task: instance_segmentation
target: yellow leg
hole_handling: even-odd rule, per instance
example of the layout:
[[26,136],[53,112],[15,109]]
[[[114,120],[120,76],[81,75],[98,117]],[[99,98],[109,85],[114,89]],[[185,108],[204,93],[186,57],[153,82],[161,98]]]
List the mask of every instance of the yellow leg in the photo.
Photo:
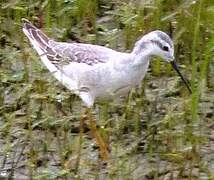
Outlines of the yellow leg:
[[108,146],[104,141],[100,134],[98,129],[97,128],[96,122],[93,118],[91,112],[89,108],[86,109],[86,113],[88,116],[90,125],[89,123],[89,126],[91,131],[95,139],[98,146],[99,146],[101,158],[104,160],[109,160],[110,156],[109,149],[108,151]]
[[[83,127],[85,120],[89,119],[89,125],[88,125],[91,131],[94,138],[95,138],[96,142],[99,147],[100,151],[100,155],[103,160],[105,161],[110,159],[110,155],[108,146],[103,139],[100,134],[98,129],[97,128],[96,122],[93,118],[91,112],[91,111],[88,107],[85,112],[81,118],[80,120],[80,124],[79,139],[78,152],[75,164],[75,174],[77,174],[79,170],[80,161],[81,157],[82,144],[83,138]],[[71,169],[72,165],[73,166],[71,161],[69,160],[64,162],[64,167],[67,169]]]

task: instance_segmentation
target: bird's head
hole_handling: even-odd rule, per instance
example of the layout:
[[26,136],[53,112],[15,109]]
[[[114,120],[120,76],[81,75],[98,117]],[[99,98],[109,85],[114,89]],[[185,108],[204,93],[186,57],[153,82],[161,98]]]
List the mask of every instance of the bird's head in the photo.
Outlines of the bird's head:
[[139,54],[140,53],[142,52],[143,54],[145,52],[149,53],[150,56],[158,56],[162,58],[167,62],[170,62],[174,60],[174,47],[173,42],[169,36],[165,33],[161,31],[157,30],[155,31],[153,31],[143,36],[135,45],[134,51],[135,50],[137,50]]
[[153,31],[145,35],[138,41],[137,41],[133,50],[133,53],[137,55],[140,55],[140,57],[149,56],[158,56],[162,58],[165,62],[170,62],[172,66],[176,71],[179,75],[187,87],[190,92],[191,92],[191,90],[187,82],[182,75],[179,70],[176,64],[176,62],[174,56],[174,45],[172,39],[165,33],[161,31],[157,30],[155,31]]

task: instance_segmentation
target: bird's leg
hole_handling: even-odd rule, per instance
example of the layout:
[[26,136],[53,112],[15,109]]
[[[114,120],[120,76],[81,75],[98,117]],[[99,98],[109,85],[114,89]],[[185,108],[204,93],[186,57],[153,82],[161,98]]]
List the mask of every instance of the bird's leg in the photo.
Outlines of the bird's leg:
[[95,120],[93,118],[91,113],[91,109],[87,107],[86,112],[88,116],[87,116],[89,119],[89,127],[96,141],[96,142],[100,149],[100,154],[102,159],[105,160],[109,160],[110,156],[110,155],[107,144],[104,141],[100,134],[98,128],[97,130],[97,125]]
[[82,116],[80,119],[79,134],[79,140],[78,151],[78,155],[76,160],[75,173],[77,173],[79,168],[80,160],[81,156],[81,152],[83,139],[83,133],[84,129],[83,131],[84,127],[83,129],[84,122],[87,118],[87,113],[86,115],[87,110]]

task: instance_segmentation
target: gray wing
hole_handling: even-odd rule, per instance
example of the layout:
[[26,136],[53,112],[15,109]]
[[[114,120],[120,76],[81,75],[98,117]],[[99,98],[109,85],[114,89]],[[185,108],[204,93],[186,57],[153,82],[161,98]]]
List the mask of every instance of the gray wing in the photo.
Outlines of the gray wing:
[[58,68],[63,65],[67,65],[73,62],[80,63],[84,63],[88,65],[92,66],[99,63],[105,63],[109,61],[112,56],[112,53],[118,53],[117,52],[111,49],[101,46],[79,43],[69,43],[57,42],[49,38],[37,28],[36,27],[32,25],[32,23],[25,19],[23,19],[24,23],[23,30],[26,35],[34,46],[35,50],[36,49],[40,56],[46,56],[48,60]]
[[50,40],[49,43],[50,46],[60,57],[61,55],[61,59],[59,59],[59,62],[63,63],[64,61],[69,64],[70,63],[74,62],[79,63],[84,63],[92,66],[99,63],[105,63],[109,61],[112,54],[113,53],[117,53],[114,50],[100,46],[88,44],[78,43],[70,43],[56,42],[52,40]]

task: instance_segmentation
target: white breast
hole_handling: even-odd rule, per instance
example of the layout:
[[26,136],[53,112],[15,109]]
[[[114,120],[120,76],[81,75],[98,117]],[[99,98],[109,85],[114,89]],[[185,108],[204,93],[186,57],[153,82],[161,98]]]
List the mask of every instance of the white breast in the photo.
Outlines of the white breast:
[[141,81],[145,75],[150,61],[144,61],[146,62],[139,65],[133,65],[133,60],[128,58],[127,59],[127,55],[125,60],[118,61],[113,59],[113,60],[107,63],[99,64],[95,66],[88,67],[87,65],[79,63],[74,64],[70,64],[70,65],[64,68],[64,70],[69,77],[77,82],[77,84],[79,91],[86,91],[88,90],[90,94],[95,98],[99,97],[107,99],[127,93],[130,89],[140,84]]

